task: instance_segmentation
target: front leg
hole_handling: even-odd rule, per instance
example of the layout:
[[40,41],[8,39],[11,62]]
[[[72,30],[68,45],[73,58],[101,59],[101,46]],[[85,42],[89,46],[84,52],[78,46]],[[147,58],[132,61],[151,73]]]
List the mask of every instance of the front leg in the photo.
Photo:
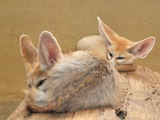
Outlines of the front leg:
[[27,106],[26,106],[28,110],[32,112],[37,112],[35,113],[39,112],[37,113],[44,112],[50,112],[54,111],[53,108],[54,110],[54,105],[50,103],[51,104],[45,105],[47,106],[42,106],[34,104],[27,104]]
[[114,67],[118,70],[116,71],[123,72],[131,72],[136,70],[137,66],[136,64],[126,64],[122,65],[117,65]]

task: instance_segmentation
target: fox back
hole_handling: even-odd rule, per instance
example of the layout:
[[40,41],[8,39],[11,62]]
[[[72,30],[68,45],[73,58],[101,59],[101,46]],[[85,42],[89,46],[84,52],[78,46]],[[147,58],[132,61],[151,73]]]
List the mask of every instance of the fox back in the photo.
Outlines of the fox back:
[[[88,36],[81,39],[77,44],[77,49],[82,50],[88,50],[92,51],[97,52],[102,55],[107,57],[116,67],[119,71],[128,71],[136,69],[132,65],[133,65],[135,60],[138,58],[145,58],[152,49],[155,43],[155,39],[154,37],[150,37],[145,39],[138,42],[133,42],[123,37],[121,37],[116,33],[109,27],[105,24],[104,24],[102,20],[98,17],[98,23],[100,35],[98,35]],[[131,65],[129,69],[127,66],[129,67],[130,64]],[[121,66],[123,67],[120,67]]]
[[60,112],[73,112],[79,110],[94,108],[103,107],[116,107],[119,103],[121,93],[121,89],[119,81],[121,78],[119,74],[106,58],[98,54],[88,51],[77,51],[67,54],[63,55],[60,48],[58,43],[51,33],[45,31],[41,33],[39,43],[38,50],[34,47],[29,37],[23,34],[20,38],[21,54],[25,64],[27,73],[28,89],[24,92],[26,92],[27,101],[27,107],[31,110],[35,112],[45,112],[49,111]]

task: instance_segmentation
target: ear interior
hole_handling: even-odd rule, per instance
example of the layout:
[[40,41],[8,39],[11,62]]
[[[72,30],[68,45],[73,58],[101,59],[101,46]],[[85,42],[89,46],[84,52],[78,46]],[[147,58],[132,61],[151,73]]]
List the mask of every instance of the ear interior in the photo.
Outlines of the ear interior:
[[26,69],[28,69],[34,66],[36,62],[37,63],[38,62],[38,58],[37,51],[33,44],[32,43],[31,39],[26,35],[22,35],[20,38],[20,43],[21,55],[23,59],[24,63],[26,67]]
[[98,17],[97,18],[98,22],[98,26],[100,34],[102,38],[107,45],[108,46],[112,45],[112,39],[115,39],[113,38],[118,37],[118,34],[117,34],[109,27]]
[[45,69],[50,67],[54,65],[61,56],[62,58],[62,54],[61,49],[56,39],[52,34],[53,33],[47,32],[49,31],[45,31],[41,33],[39,41],[39,46],[38,48],[39,52],[39,56],[41,69]]
[[138,42],[131,46],[128,50],[128,52],[140,58],[145,58],[151,50],[152,50],[155,43],[155,38],[154,37],[150,37],[148,38],[147,38]]

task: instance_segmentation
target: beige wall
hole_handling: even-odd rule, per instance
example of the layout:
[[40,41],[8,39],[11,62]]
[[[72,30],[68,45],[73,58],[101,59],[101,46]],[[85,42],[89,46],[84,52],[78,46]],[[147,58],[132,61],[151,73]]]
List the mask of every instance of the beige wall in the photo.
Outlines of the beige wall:
[[82,37],[93,34],[98,34],[97,23],[96,17],[99,16],[107,24],[114,30],[122,36],[123,36],[134,41],[143,39],[150,36],[156,36],[156,44],[153,50],[145,60],[139,60],[139,64],[160,72],[160,35],[160,0],[94,0],[31,0],[0,0],[0,38],[1,36],[0,45],[0,93],[1,99],[6,100],[11,100],[22,99],[23,97],[22,89],[25,88],[26,82],[25,72],[23,64],[21,58],[19,48],[19,37],[21,34],[25,34],[29,35],[32,39],[35,45],[37,45],[37,40],[40,32],[44,30],[48,30],[52,32],[58,40],[64,52],[74,48],[78,40]]

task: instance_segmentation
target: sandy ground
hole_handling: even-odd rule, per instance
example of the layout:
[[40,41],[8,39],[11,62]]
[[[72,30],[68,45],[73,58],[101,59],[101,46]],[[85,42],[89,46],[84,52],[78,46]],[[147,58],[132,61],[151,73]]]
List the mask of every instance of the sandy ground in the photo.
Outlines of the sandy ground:
[[0,120],[6,120],[11,113],[13,112],[20,102],[21,101],[11,101],[7,102],[3,101],[4,102],[0,102]]

